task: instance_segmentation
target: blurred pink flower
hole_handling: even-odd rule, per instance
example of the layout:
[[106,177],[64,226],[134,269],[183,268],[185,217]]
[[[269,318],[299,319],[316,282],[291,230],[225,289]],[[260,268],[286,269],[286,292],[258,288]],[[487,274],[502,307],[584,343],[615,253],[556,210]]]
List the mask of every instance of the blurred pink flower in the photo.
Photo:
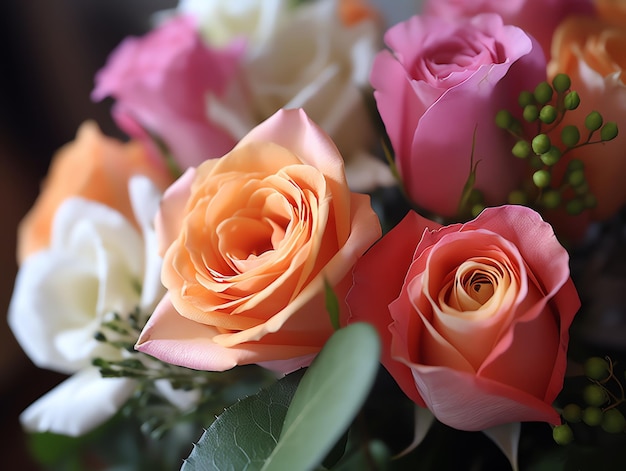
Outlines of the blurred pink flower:
[[502,16],[504,23],[514,25],[523,29],[540,43],[546,55],[549,55],[552,38],[552,34],[561,21],[570,15],[589,15],[594,11],[593,0],[459,0],[425,0],[424,13],[453,18],[470,17],[482,13],[496,13]]
[[195,22],[191,17],[179,16],[169,20],[142,37],[128,37],[111,54],[105,67],[97,73],[92,98],[99,101],[110,95],[116,100],[113,110],[114,117],[122,129],[133,137],[148,139],[152,135],[162,140],[177,163],[182,169],[198,164],[206,159],[218,157],[229,151],[235,144],[235,138],[217,123],[208,119],[207,104],[211,96],[222,96],[226,94],[238,71],[240,59],[244,51],[244,42],[236,41],[222,49],[213,49],[205,45],[196,29]]

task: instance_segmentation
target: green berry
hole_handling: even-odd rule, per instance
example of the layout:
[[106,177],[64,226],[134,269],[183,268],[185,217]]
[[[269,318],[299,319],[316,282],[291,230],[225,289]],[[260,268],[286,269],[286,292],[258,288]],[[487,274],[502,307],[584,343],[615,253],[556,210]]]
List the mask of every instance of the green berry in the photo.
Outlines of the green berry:
[[500,110],[496,115],[495,121],[497,126],[503,129],[509,129],[512,124],[514,119],[511,113],[507,110]]
[[594,406],[589,406],[584,409],[582,413],[582,421],[586,424],[590,426],[597,426],[601,424],[603,416],[602,410],[598,407]]
[[524,107],[523,112],[523,118],[528,122],[532,122],[536,121],[539,117],[539,110],[537,106],[533,104],[529,104]]
[[589,186],[587,181],[583,180],[582,182],[573,187],[574,191],[578,197],[579,196],[583,197],[588,194],[589,190]]
[[540,169],[535,172],[532,177],[534,184],[539,188],[544,188],[550,185],[551,180],[551,176],[550,172],[544,169]]
[[584,169],[584,164],[582,160],[578,159],[573,159],[568,162],[567,169],[569,171],[581,170]]
[[594,131],[599,130],[603,123],[603,119],[600,113],[596,111],[592,111],[586,116],[585,121],[585,127],[590,131]]
[[570,215],[577,215],[581,213],[585,208],[584,202],[577,198],[576,199],[570,200],[566,205],[566,212]]
[[523,108],[530,104],[531,104],[535,103],[535,99],[533,94],[529,91],[522,91],[519,96],[518,98],[518,102],[519,106]]
[[553,123],[556,119],[558,114],[556,108],[551,105],[546,105],[541,108],[539,115],[539,119],[544,123],[549,124]]
[[570,443],[574,440],[574,436],[572,431],[569,425],[565,424],[561,425],[553,427],[553,438],[556,443],[560,445],[566,445]]
[[542,196],[542,202],[544,207],[548,209],[555,209],[560,205],[561,201],[561,196],[559,191],[555,190],[547,190]]
[[596,207],[597,203],[597,199],[593,194],[589,193],[587,193],[584,197],[584,202],[585,208],[590,209]]
[[567,178],[568,179],[568,183],[574,187],[580,187],[584,182],[585,184],[585,178],[584,171],[582,170],[576,170],[569,172]]
[[537,102],[541,104],[545,104],[549,102],[552,98],[553,90],[551,86],[547,82],[543,81],[537,85],[534,91],[534,96]]
[[554,88],[557,92],[562,93],[569,89],[571,85],[571,79],[567,74],[563,73],[558,73],[554,78],[552,82]]
[[485,205],[480,203],[475,203],[477,204],[472,205],[471,209],[471,213],[472,217],[476,217],[485,209]]
[[608,361],[606,359],[599,357],[590,357],[585,361],[584,366],[584,371],[586,376],[594,380],[601,381],[605,379],[609,376],[610,368]]
[[568,422],[573,423],[577,423],[581,421],[582,411],[581,407],[579,405],[572,403],[566,405],[563,409],[562,414],[563,418]]
[[561,135],[561,142],[568,147],[572,147],[579,143],[580,137],[580,133],[577,127],[573,125],[568,125],[563,128]]
[[564,98],[564,103],[563,103],[566,110],[573,110],[577,108],[580,104],[580,98],[577,92],[573,91],[567,93]]
[[554,165],[560,160],[561,154],[560,150],[556,146],[551,146],[548,151],[540,155],[540,158],[545,165],[550,166]]
[[617,137],[618,133],[618,128],[616,122],[607,122],[601,129],[601,137],[602,141],[609,141]]
[[534,153],[530,155],[529,162],[530,167],[535,170],[541,169],[545,166],[544,165],[539,156],[534,154]]
[[542,154],[548,151],[551,147],[551,143],[550,139],[547,135],[542,133],[543,134],[539,134],[533,138],[531,143],[533,151],[538,155]]
[[588,384],[583,390],[583,397],[586,403],[591,406],[601,406],[607,402],[608,398],[606,391],[602,386],[595,384]]
[[623,432],[626,427],[626,420],[623,414],[616,408],[612,408],[605,411],[602,419],[601,426],[603,430],[609,433],[619,433]]
[[527,158],[531,151],[531,144],[524,140],[520,140],[515,143],[512,149],[512,153],[515,157],[522,158]]
[[510,192],[508,196],[508,204],[526,205],[526,204],[528,200],[526,193],[520,190],[515,190],[511,192]]

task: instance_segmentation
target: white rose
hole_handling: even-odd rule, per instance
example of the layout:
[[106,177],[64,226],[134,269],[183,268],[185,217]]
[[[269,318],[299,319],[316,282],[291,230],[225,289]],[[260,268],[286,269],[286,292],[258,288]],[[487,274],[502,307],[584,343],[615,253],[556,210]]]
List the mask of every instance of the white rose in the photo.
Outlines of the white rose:
[[224,46],[236,38],[245,37],[248,41],[248,46],[251,50],[255,50],[255,45],[265,43],[287,18],[291,1],[284,0],[180,0],[176,13],[194,16],[197,20],[204,39],[208,44],[219,47]]
[[114,360],[122,358],[123,352],[93,338],[104,320],[114,312],[125,318],[136,308],[151,309],[164,292],[159,280],[161,261],[157,254],[152,220],[158,208],[160,193],[146,177],[134,177],[130,183],[131,202],[142,234],[118,212],[102,204],[80,198],[70,198],[60,206],[54,218],[50,247],[32,255],[20,267],[9,309],[8,322],[22,348],[37,366],[68,374],[77,373],[36,402],[21,415],[22,423],[28,430],[47,431],[71,435],[82,434],[112,416],[131,394],[135,385],[135,380],[103,378],[91,364],[92,359],[98,357]]
[[[260,2],[243,2],[249,7],[240,11],[231,6],[232,22],[223,24],[216,20],[202,23],[204,33],[237,24],[236,38],[247,30],[237,27],[245,23],[256,35],[242,65],[242,82],[238,91],[247,95],[248,111],[244,112],[240,97],[229,96],[221,100],[210,98],[207,106],[209,117],[225,126],[235,136],[241,138],[256,124],[283,108],[304,108],[308,115],[330,135],[346,160],[346,172],[349,185],[355,191],[365,191],[395,183],[387,164],[371,156],[371,151],[377,144],[377,134],[364,100],[369,86],[369,76],[374,56],[382,46],[380,24],[373,20],[364,20],[349,26],[344,24],[338,15],[338,0],[322,0],[305,3],[296,8],[277,7],[275,2],[262,3],[271,12],[261,11]],[[182,1],[180,9],[190,11],[190,6],[204,2]],[[218,3],[224,9],[233,2],[216,1],[208,2],[214,9]],[[240,22],[234,20],[238,11],[243,15]],[[265,28],[271,22],[273,29]],[[261,29],[265,34],[256,34]],[[195,14],[201,16],[195,8]]]

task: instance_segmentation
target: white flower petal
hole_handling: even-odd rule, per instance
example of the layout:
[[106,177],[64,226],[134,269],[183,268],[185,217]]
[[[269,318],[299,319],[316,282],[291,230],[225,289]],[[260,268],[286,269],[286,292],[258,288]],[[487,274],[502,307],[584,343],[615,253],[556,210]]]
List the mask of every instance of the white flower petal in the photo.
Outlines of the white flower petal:
[[141,228],[143,234],[145,259],[144,266],[144,274],[142,286],[140,307],[147,310],[152,310],[163,295],[165,291],[160,279],[162,260],[158,253],[158,244],[154,224],[154,220],[159,209],[162,194],[154,184],[147,177],[137,176],[131,179],[129,183],[129,192],[135,217]]
[[518,448],[521,431],[521,425],[518,421],[514,423],[504,424],[483,430],[484,434],[491,439],[506,456],[511,464],[513,471],[518,471]]
[[183,412],[190,410],[193,407],[197,405],[200,399],[200,391],[197,389],[187,391],[180,389],[174,389],[169,381],[165,379],[161,379],[154,382],[155,385],[160,394],[173,405]]
[[72,376],[47,393],[32,404],[21,414],[20,420],[25,429],[32,432],[50,432],[72,436],[78,436],[86,433],[110,419],[130,397],[136,385],[134,380],[123,378],[102,378],[97,368],[87,368]]

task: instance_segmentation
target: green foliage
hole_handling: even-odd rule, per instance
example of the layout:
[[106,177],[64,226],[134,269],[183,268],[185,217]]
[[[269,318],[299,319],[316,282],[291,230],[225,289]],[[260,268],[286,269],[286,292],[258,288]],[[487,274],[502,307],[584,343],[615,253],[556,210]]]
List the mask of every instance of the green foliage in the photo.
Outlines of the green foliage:
[[320,463],[335,443],[345,431],[363,404],[373,384],[379,364],[380,346],[377,334],[369,324],[357,323],[340,330],[333,335],[302,380],[286,415],[279,441],[262,469],[267,470],[311,469]]
[[304,373],[303,369],[285,377],[268,388],[235,404],[224,411],[205,432],[180,470],[186,471],[215,469],[220,470],[260,470],[265,460],[278,441],[288,406]]
[[[580,104],[580,96],[574,91],[569,89],[572,80],[565,74],[558,74],[550,84],[544,81],[538,84],[534,91],[522,91],[517,99],[521,110],[517,119],[509,110],[499,110],[495,118],[496,125],[511,134],[515,140],[511,148],[512,155],[528,162],[532,177],[528,180],[523,182],[509,202],[517,201],[538,211],[564,209],[569,215],[576,215],[596,206],[596,198],[590,191],[583,168],[578,168],[574,171],[560,164],[563,156],[578,148],[614,140],[618,133],[617,123],[605,122],[599,111],[593,111],[584,118],[584,126],[580,129],[574,124],[563,125],[566,114],[574,112]],[[526,193],[526,197],[520,198],[519,193]]]
[[337,297],[328,281],[324,278],[325,299],[325,303],[327,311],[330,317],[331,323],[334,329],[337,330],[340,328],[340,316],[339,303]]
[[270,387],[233,405],[218,417],[203,435],[182,467],[183,471],[214,469],[271,470],[313,469],[320,464],[345,432],[363,404],[374,381],[379,363],[380,348],[378,336],[373,328],[366,324],[358,323],[339,330],[332,336],[311,366],[303,375],[303,370],[287,375]]

